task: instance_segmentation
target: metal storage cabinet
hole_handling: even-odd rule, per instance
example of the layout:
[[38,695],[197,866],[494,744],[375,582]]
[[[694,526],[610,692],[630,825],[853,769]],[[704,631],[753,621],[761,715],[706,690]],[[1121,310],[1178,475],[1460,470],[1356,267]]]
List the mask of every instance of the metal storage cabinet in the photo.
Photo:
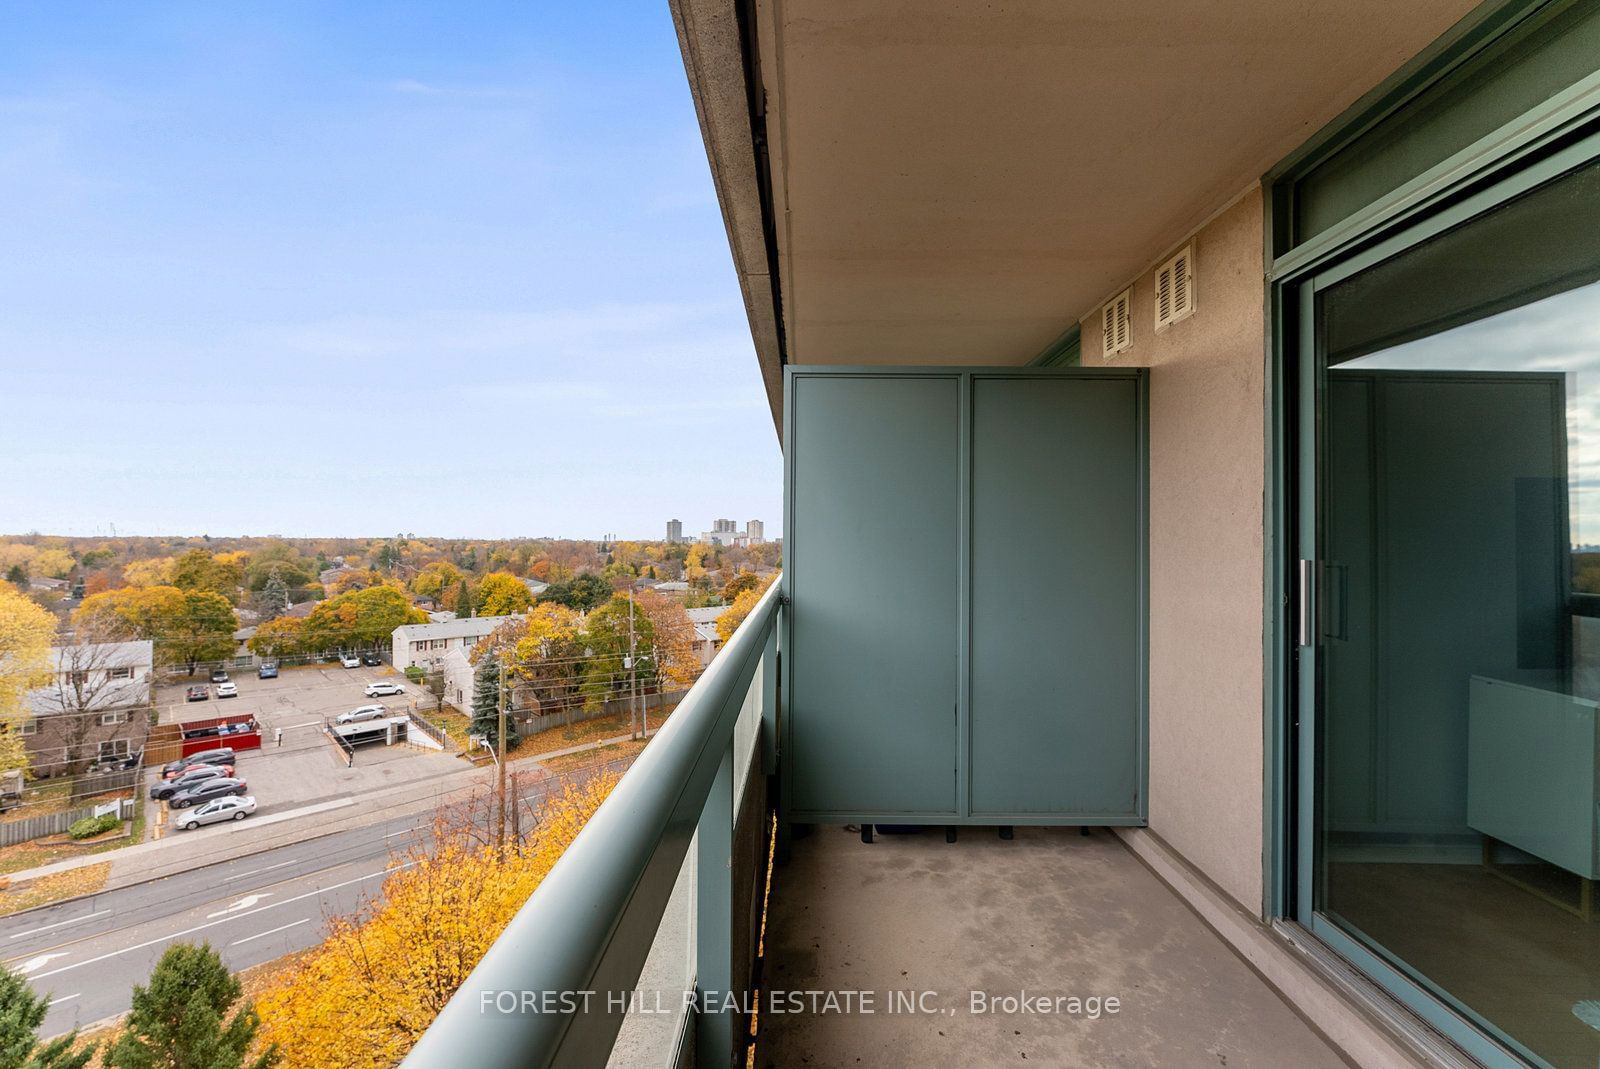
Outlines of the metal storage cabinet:
[[785,383],[786,514],[784,583],[790,604],[784,650],[783,796],[785,819],[799,821],[1140,824],[1145,817],[1145,377],[1139,369],[879,368],[790,367]]

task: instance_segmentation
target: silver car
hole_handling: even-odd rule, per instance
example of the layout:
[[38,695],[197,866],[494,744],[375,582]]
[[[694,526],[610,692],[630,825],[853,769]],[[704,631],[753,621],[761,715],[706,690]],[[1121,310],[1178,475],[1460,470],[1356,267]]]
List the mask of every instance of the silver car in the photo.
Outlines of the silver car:
[[206,803],[183,815],[178,826],[185,830],[193,830],[202,825],[233,820],[241,820],[256,810],[256,801],[253,796],[226,796]]
[[384,718],[387,714],[386,707],[380,704],[375,704],[357,708],[336,717],[335,723],[341,725],[364,722]]

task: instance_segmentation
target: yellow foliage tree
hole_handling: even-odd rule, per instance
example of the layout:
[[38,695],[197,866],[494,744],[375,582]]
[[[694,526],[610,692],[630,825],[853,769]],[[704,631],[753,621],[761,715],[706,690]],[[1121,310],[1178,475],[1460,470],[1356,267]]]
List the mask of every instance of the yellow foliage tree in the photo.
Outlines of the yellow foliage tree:
[[534,831],[504,851],[485,843],[474,825],[440,823],[432,852],[412,854],[409,865],[386,880],[382,897],[352,919],[333,919],[328,938],[256,1003],[262,1022],[261,1043],[278,1043],[285,1065],[338,1069],[386,1069],[398,1064],[546,875],[613,787],[616,778],[596,776],[546,801]]
[[55,621],[52,615],[30,599],[0,584],[0,771],[27,767],[26,741],[17,731],[29,717],[24,698],[28,691],[50,681],[50,649],[55,630]]
[[498,616],[526,612],[534,602],[528,586],[510,572],[498,571],[485,575],[478,588],[479,614],[485,616]]
[[753,609],[767,588],[771,586],[777,576],[770,576],[760,580],[755,587],[747,589],[738,595],[730,606],[717,617],[715,626],[719,637],[725,642],[730,639],[739,626]]
[[174,559],[169,556],[132,561],[123,568],[123,580],[128,586],[140,588],[171,585]]

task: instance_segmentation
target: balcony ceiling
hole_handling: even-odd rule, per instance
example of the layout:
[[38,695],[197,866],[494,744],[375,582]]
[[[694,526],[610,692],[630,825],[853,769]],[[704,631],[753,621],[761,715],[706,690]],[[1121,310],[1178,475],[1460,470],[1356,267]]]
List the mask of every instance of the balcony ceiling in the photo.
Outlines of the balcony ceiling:
[[[754,0],[755,16],[783,307],[783,352],[793,362],[1025,363],[1115,288],[1131,278],[1473,8],[1476,0],[1212,0],[1143,0],[1137,4],[1067,0],[873,0]],[[733,112],[748,126],[746,73],[728,0],[671,0],[770,388],[777,346],[764,240],[756,255],[760,209],[747,132],[740,138]]]

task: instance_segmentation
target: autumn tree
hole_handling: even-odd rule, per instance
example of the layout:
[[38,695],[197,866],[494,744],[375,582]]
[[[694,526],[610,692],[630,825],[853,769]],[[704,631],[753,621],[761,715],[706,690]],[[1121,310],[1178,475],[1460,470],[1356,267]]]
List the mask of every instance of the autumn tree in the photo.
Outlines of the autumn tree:
[[757,586],[746,590],[739,594],[732,604],[717,617],[715,625],[719,637],[725,642],[730,639],[739,626],[754,608],[767,588],[770,587],[776,576],[771,576],[759,582]]
[[450,589],[463,581],[462,573],[452,563],[441,560],[432,562],[422,568],[412,580],[411,589],[417,596],[428,599],[437,609]]
[[171,584],[181,590],[189,592],[209,592],[221,595],[233,603],[237,601],[243,580],[243,569],[239,553],[216,556],[198,547],[181,555],[173,562]]
[[762,587],[760,578],[751,572],[741,571],[732,577],[723,587],[721,594],[722,599],[729,604],[733,603],[739,595],[749,590],[754,590]]
[[486,616],[500,616],[526,612],[533,603],[533,597],[526,584],[509,572],[497,571],[486,575],[478,585],[477,598],[479,614]]
[[46,996],[34,992],[22,976],[0,965],[0,1066],[22,1069],[83,1069],[95,1055],[93,1044],[80,1051],[72,1052],[79,1036],[75,1030],[41,1045],[38,1041],[38,1030],[47,1014],[50,1002]]
[[128,586],[141,588],[172,585],[174,557],[158,557],[133,561],[123,567],[123,581]]
[[169,945],[152,972],[149,986],[134,985],[130,1012],[121,1032],[108,1048],[103,1060],[108,1069],[268,1069],[280,1061],[279,1051],[273,1046],[253,1058],[248,1057],[261,1022],[251,1003],[236,1007],[242,995],[242,986],[207,942],[197,945],[179,942]]
[[156,657],[161,663],[185,666],[192,677],[200,662],[223,660],[235,649],[233,636],[239,624],[231,602],[221,594],[207,590],[182,590],[171,585],[145,588],[120,588],[88,597],[73,615],[74,627],[99,634],[119,633],[129,638],[148,639],[154,643]]
[[655,651],[659,661],[659,669],[664,677],[678,684],[690,684],[699,674],[702,667],[697,650],[698,634],[681,600],[649,591],[644,591],[635,595],[636,606],[649,620],[653,630]]
[[[494,848],[471,818],[436,820],[431,846],[415,848],[406,859],[414,863],[397,870],[356,916],[334,918],[327,940],[301,958],[294,968],[259,1000],[263,1039],[279,1046],[286,1065],[322,1069],[386,1069],[398,1065],[493,944],[612,789],[616,778],[596,775],[581,785],[570,785],[542,805],[534,828],[504,851]],[[490,799],[485,795],[478,815],[487,816]]]
[[30,690],[48,683],[51,677],[50,649],[55,630],[55,621],[51,614],[28,598],[9,589],[0,588],[0,771],[26,769],[28,761],[26,739],[19,733],[30,717],[25,698]]
[[263,657],[286,657],[306,652],[304,632],[305,620],[299,617],[280,617],[260,624],[246,644],[253,653]]
[[372,647],[388,643],[395,628],[407,624],[427,622],[427,614],[413,606],[405,592],[396,586],[382,584],[344,593],[317,604],[306,618],[302,633],[304,645],[308,651],[318,652],[341,648]]

